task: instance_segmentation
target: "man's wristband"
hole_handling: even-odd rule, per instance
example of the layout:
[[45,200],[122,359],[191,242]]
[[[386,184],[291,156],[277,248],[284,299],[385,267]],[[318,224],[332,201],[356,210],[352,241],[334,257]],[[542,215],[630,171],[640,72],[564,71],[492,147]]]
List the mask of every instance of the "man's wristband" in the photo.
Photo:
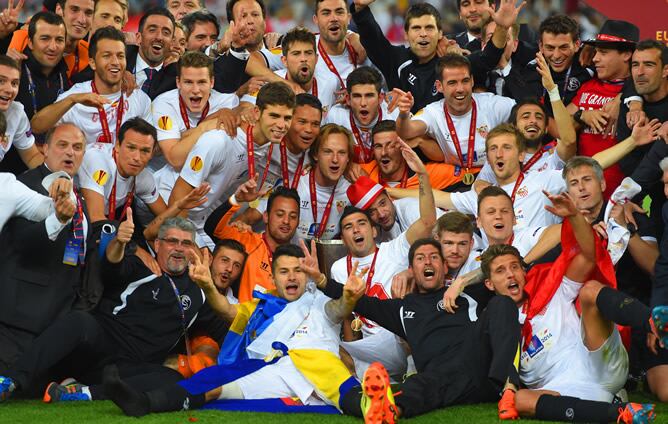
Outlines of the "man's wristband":
[[549,98],[551,102],[554,102],[562,100],[561,99],[559,91],[557,86],[555,85],[552,89],[548,91]]

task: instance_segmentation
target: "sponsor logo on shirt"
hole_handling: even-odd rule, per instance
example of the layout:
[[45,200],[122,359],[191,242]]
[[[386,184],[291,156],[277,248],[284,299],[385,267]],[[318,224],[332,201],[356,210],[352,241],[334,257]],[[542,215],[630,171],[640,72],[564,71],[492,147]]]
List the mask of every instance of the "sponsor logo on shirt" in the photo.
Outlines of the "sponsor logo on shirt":
[[173,124],[171,118],[168,116],[161,116],[158,120],[158,127],[162,130],[168,131],[172,129]]
[[301,200],[300,205],[301,208],[304,209],[308,209],[309,207],[310,202],[307,200]]
[[201,157],[199,156],[194,156],[191,160],[189,165],[191,169],[195,172],[198,172],[202,170],[203,165],[203,161]]
[[103,170],[98,170],[93,173],[93,179],[95,183],[101,186],[105,185],[108,179],[109,175],[109,173]]
[[[404,311],[403,318],[404,319],[413,319],[415,316],[415,312],[413,311]],[[442,305],[442,301],[438,303]]]
[[408,79],[408,83],[412,85],[415,85],[415,80],[416,82],[417,78],[414,74],[410,73],[409,72]]

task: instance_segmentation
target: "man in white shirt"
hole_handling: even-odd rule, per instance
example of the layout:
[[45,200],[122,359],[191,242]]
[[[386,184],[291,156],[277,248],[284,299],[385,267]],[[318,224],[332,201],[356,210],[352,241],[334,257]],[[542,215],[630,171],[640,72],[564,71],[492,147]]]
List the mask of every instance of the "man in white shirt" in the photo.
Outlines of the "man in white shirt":
[[[317,72],[316,64],[319,58],[316,48],[315,35],[307,29],[302,27],[297,27],[286,33],[282,40],[282,55],[281,60],[285,68],[274,71],[271,80],[283,80],[297,85],[306,93],[311,94],[319,99],[322,104],[323,115],[327,115],[328,109],[336,103],[335,93],[338,83],[336,79],[328,73]],[[256,99],[253,93],[249,93],[240,100],[254,104]]]
[[127,209],[132,206],[135,196],[142,200],[156,217],[166,210],[166,203],[159,197],[153,176],[146,168],[153,152],[156,141],[155,128],[140,118],[132,118],[123,124],[119,132],[119,140],[117,145],[97,143],[88,149],[78,175],[83,194],[92,222],[102,221],[107,219],[123,221]]
[[121,91],[122,80],[126,67],[126,50],[124,34],[115,28],[105,27],[95,32],[90,42],[90,66],[95,72],[93,80],[76,84],[59,96],[57,102],[42,109],[32,117],[31,123],[34,133],[42,134],[59,122],[71,122],[83,131],[88,145],[98,142],[115,144],[118,138],[118,131],[123,123],[133,117],[139,117],[151,122],[150,110],[151,102],[148,96],[140,90],[136,88],[129,97]]
[[285,83],[269,83],[262,87],[258,95],[256,111],[259,115],[257,125],[242,124],[237,130],[236,136],[230,136],[223,130],[211,130],[202,135],[188,155],[179,177],[176,181],[169,200],[170,205],[204,182],[211,183],[211,188],[207,202],[191,211],[188,217],[194,222],[198,229],[197,241],[199,246],[208,245],[213,246],[211,240],[202,230],[207,217],[225,199],[232,195],[239,185],[250,178],[258,177],[258,184],[262,186],[267,173],[258,171],[256,165],[266,160],[269,143],[279,144],[289,129],[293,114],[295,102],[295,95]]
[[372,138],[371,131],[375,124],[385,119],[395,120],[398,114],[398,110],[389,111],[385,96],[381,93],[382,77],[378,71],[368,66],[363,66],[352,71],[346,80],[346,105],[335,105],[325,117],[325,123],[335,123],[345,127],[352,132],[355,139],[355,149],[354,162],[361,164],[369,163],[374,159]]
[[4,187],[0,194],[0,232],[7,221],[14,216],[20,216],[33,221],[37,221],[45,219],[53,209],[53,204],[51,199],[27,188],[25,185],[18,181],[14,175],[9,173],[0,173],[0,186]]
[[461,167],[461,172],[465,173],[463,181],[469,184],[473,183],[473,176],[484,164],[486,155],[485,148],[485,140],[490,130],[500,124],[508,121],[515,100],[489,93],[473,93],[473,80],[469,59],[457,54],[447,54],[438,61],[437,68],[440,79],[436,81],[436,88],[444,94],[444,99],[430,104],[411,118],[410,110],[413,104],[413,98],[410,92],[401,94],[397,103],[400,112],[397,121],[397,131],[400,137],[406,140],[426,134],[436,139],[445,157],[445,162]]
[[198,51],[185,53],[178,61],[176,83],[178,88],[161,94],[153,101],[152,112],[154,125],[157,129],[158,141],[164,160],[154,160],[151,165],[154,170],[163,167],[165,160],[169,166],[160,170],[160,176],[156,175],[162,197],[168,200],[171,189],[188,154],[203,133],[217,128],[218,124],[215,113],[224,108],[231,109],[237,106],[239,102],[236,95],[220,93],[213,89],[213,62],[208,56]]
[[[547,211],[544,206],[549,205],[549,200],[542,192],[558,193],[564,191],[566,187],[560,171],[549,170],[539,173],[531,171],[523,173],[520,166],[520,153],[521,149],[519,133],[515,127],[509,124],[501,124],[493,129],[488,135],[486,141],[487,159],[492,165],[496,180],[496,184],[509,194],[512,200],[516,221],[517,228],[544,226],[559,223],[559,218]],[[478,195],[475,190],[461,193],[455,193],[435,192],[436,205],[441,208],[452,209],[469,214],[478,216]],[[415,197],[414,190],[388,189],[390,196],[395,198],[410,195]]]
[[31,169],[36,167],[43,162],[43,156],[35,145],[35,140],[30,127],[30,123],[21,103],[14,101],[19,91],[21,68],[17,62],[5,55],[0,55],[0,112],[4,114],[4,118],[6,122],[6,128],[4,134],[0,134],[0,162],[12,146],[17,150],[19,156],[27,167]]
[[139,22],[137,36],[137,42],[139,46],[136,58],[135,66],[132,72],[135,76],[137,86],[143,91],[148,94],[152,80],[156,73],[162,69],[164,60],[169,56],[170,52],[175,23],[174,18],[168,10],[161,7],[156,7],[148,10],[142,17]]
[[[347,206],[340,218],[342,239],[349,255],[336,261],[331,268],[332,278],[342,284],[347,280],[352,268],[353,260],[357,261],[359,267],[368,268],[366,276],[366,296],[382,299],[390,299],[392,280],[394,275],[408,268],[408,251],[415,240],[430,236],[436,220],[436,215],[431,188],[426,168],[417,155],[410,147],[404,144],[401,148],[407,153],[409,166],[418,174],[420,181],[420,216],[395,238],[377,245],[375,240],[377,232],[369,213],[363,210],[374,200],[369,196],[363,197],[352,206]],[[381,361],[391,376],[400,377],[406,372],[406,353],[392,333],[381,328],[373,322],[358,316],[354,321],[344,321],[344,341],[341,346],[352,356],[357,376],[361,377],[372,362]],[[362,330],[363,340],[354,341],[354,332]]]

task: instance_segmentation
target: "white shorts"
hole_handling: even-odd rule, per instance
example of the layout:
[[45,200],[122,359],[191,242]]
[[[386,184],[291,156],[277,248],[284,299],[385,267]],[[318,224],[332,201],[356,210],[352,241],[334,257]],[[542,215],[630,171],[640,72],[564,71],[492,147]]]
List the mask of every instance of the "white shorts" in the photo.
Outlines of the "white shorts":
[[363,338],[363,339],[351,342],[341,342],[340,345],[350,354],[354,361],[356,375],[360,380],[370,364],[377,361],[382,363],[390,376],[402,376],[406,373],[407,365],[407,353],[401,345],[398,337],[385,329],[381,329],[378,333]]
[[297,397],[306,405],[325,405],[323,401],[316,397],[314,388],[302,375],[296,368],[289,357],[285,356],[273,364],[264,367],[254,372],[235,381],[244,395],[244,399],[259,399],[293,397]]
[[624,385],[627,379],[629,366],[629,359],[616,326],[613,332],[600,348],[591,352],[584,343],[580,343],[572,358],[563,358],[566,367],[560,377],[554,379],[539,389],[555,391],[565,396],[571,396],[586,400],[611,402],[614,396]]

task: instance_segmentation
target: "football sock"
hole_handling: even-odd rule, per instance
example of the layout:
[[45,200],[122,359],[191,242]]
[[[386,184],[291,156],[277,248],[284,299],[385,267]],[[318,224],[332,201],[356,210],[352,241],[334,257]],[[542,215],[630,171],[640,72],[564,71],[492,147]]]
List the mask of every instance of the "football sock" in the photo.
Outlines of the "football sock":
[[636,299],[609,287],[603,287],[600,291],[596,299],[596,303],[599,310],[604,317],[615,323],[641,330],[647,333],[651,332],[649,321],[651,311],[649,307],[645,305]]
[[554,421],[579,422],[615,422],[619,414],[618,410],[620,405],[603,402],[583,400],[574,397],[564,396],[545,395],[540,396],[537,402],[535,418],[543,420]]

